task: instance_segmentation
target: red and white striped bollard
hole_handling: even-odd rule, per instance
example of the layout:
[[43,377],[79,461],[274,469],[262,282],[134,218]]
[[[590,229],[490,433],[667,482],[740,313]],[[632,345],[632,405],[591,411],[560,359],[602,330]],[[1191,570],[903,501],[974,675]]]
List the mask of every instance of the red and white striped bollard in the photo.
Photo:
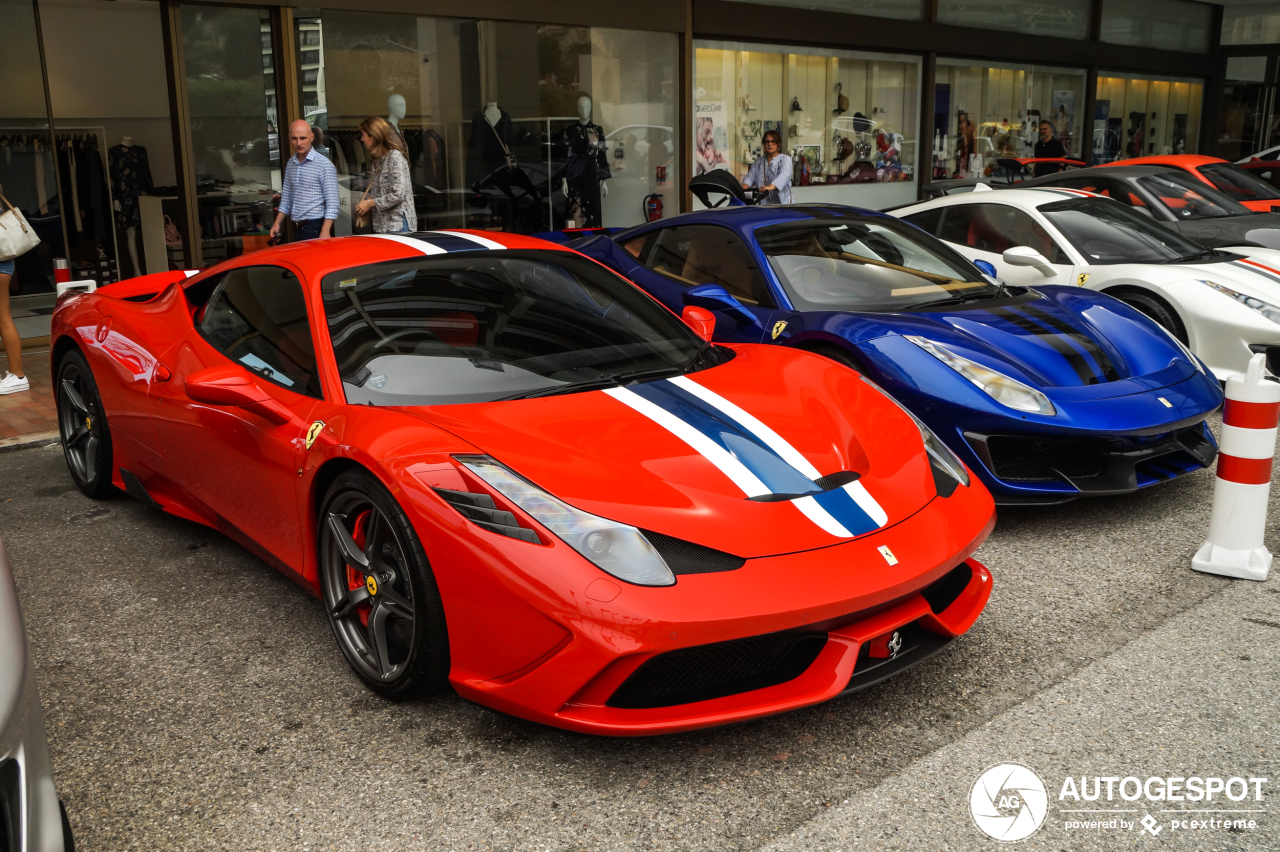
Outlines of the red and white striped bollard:
[[1244,377],[1232,377],[1226,381],[1226,400],[1208,537],[1193,558],[1192,567],[1196,570],[1230,577],[1263,581],[1267,579],[1272,556],[1264,544],[1272,466],[1280,417],[1280,383],[1265,379],[1265,355],[1256,353],[1251,360]]

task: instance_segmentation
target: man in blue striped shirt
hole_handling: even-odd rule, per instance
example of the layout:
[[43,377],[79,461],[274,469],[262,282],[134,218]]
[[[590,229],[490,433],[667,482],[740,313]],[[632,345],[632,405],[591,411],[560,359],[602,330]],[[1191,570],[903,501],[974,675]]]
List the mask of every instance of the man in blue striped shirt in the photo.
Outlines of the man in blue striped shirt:
[[294,222],[294,241],[329,237],[339,211],[339,198],[336,170],[332,162],[313,149],[313,133],[307,121],[299,120],[290,125],[289,137],[296,156],[290,157],[286,164],[279,209],[270,233],[273,238],[277,236],[286,215]]

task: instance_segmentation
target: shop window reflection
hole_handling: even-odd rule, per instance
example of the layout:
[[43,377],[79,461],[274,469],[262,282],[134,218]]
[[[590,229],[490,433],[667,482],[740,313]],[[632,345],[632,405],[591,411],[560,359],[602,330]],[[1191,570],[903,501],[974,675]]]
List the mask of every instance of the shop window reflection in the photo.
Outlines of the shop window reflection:
[[1172,78],[1145,78],[1102,72],[1098,79],[1093,137],[1094,163],[1103,163],[1152,155],[1197,153],[1204,81]]
[[672,34],[326,10],[300,10],[295,16],[299,84],[304,115],[324,136],[328,154],[338,170],[342,202],[336,233],[352,233],[352,210],[367,185],[373,161],[360,143],[358,125],[368,115],[382,115],[397,128],[408,152],[419,229],[461,227],[530,233],[573,225],[625,226],[674,211],[676,37]]

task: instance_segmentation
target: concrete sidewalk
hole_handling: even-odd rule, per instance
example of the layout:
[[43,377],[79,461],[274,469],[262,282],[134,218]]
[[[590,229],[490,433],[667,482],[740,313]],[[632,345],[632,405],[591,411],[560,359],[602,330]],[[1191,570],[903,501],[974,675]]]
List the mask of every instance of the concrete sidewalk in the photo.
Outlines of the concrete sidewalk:
[[[1181,849],[1186,850],[1275,850],[1280,846],[1280,696],[1274,687],[1280,677],[1280,580],[1274,575],[1264,584],[1239,580],[1050,689],[1037,694],[964,737],[932,753],[869,790],[859,793],[766,847],[773,852],[883,850],[991,850],[1002,845],[979,831],[970,815],[969,796],[975,781],[990,765],[1013,761],[1038,772],[1048,790],[1049,808],[1041,829],[1018,847],[1029,850]],[[1067,778],[1096,777],[1267,777],[1260,803],[1252,793],[1236,803],[1219,794],[1212,803],[1106,799],[1090,802],[1058,799]],[[1171,820],[1255,820],[1257,828],[1174,830]],[[1077,821],[1108,822],[1122,818],[1130,828],[1075,827]],[[1157,821],[1145,831],[1141,822],[1149,813]],[[1080,634],[1074,640],[1089,644],[1098,638]]]

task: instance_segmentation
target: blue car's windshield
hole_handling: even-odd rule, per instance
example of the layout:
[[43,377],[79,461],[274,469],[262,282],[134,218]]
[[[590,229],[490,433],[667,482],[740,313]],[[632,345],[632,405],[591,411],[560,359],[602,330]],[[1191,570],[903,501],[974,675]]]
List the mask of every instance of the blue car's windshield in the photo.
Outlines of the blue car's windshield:
[[1000,288],[986,280],[976,267],[948,247],[909,224],[888,218],[862,221],[815,219],[763,227],[754,233],[760,247],[797,311],[855,310],[860,311],[907,311],[932,303],[995,296]]

